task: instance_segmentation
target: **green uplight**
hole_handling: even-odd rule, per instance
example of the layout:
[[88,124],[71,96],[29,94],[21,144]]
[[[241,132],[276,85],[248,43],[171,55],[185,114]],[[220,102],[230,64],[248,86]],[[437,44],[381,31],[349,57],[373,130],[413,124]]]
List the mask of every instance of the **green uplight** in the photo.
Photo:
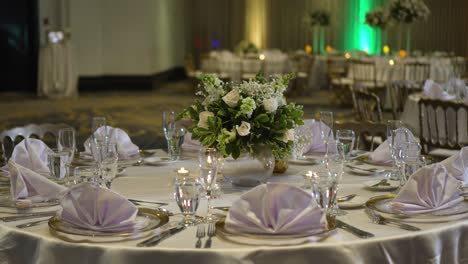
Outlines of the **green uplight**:
[[360,50],[367,51],[372,54],[380,54],[380,35],[376,33],[375,29],[365,24],[365,14],[370,11],[375,7],[375,0],[348,0],[347,12],[346,16],[347,20],[345,32],[346,32],[345,43],[345,50]]

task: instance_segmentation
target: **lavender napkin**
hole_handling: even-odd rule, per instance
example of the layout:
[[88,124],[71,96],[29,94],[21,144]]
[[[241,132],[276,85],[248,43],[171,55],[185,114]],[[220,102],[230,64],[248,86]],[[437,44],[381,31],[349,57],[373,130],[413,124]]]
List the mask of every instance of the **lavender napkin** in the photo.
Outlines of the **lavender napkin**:
[[444,90],[441,85],[429,79],[424,84],[423,91],[423,95],[430,98],[436,99],[447,100],[451,100],[455,99],[455,96],[451,95],[450,95],[445,91]]
[[312,138],[309,145],[306,147],[304,153],[317,152],[324,152],[326,151],[326,147],[324,143],[324,141],[321,136],[321,126],[324,127],[324,131],[329,134],[330,129],[327,125],[320,121],[316,121],[315,119],[306,119],[308,120],[304,120],[304,126],[310,127],[309,128],[312,134]]
[[238,233],[261,234],[277,234],[290,235],[324,230],[327,226],[326,215],[311,198],[309,193],[297,187],[289,185],[276,183],[269,183],[258,186],[244,194],[240,198],[234,202],[229,211],[225,223],[225,227],[227,231]]
[[[392,163],[392,159],[389,145],[388,140],[390,139],[387,139],[376,148],[373,152],[369,154],[369,158],[373,163],[378,164],[387,165],[391,165]],[[408,133],[408,140],[411,142],[417,141],[416,140],[413,134],[408,129],[404,128],[399,128],[402,129],[406,129]],[[402,135],[401,137],[397,137],[395,140],[395,144],[397,145],[401,144],[407,140]]]
[[[138,154],[139,153],[139,149],[137,145],[133,144],[130,138],[126,132],[119,128],[115,128],[110,126],[106,126],[107,130],[103,127],[98,128],[95,133],[102,135],[107,132],[112,142],[116,143],[117,151],[118,151],[119,159],[127,159]],[[84,145],[85,149],[85,153],[91,155],[90,145],[91,137],[85,141]]]
[[14,160],[9,160],[8,165],[10,173],[11,195],[13,200],[29,200],[32,202],[39,202],[57,198],[60,193],[66,190],[66,188],[56,183],[37,173],[32,170],[12,161]]
[[444,165],[440,164],[434,164],[420,169],[412,175],[397,196],[393,200],[390,205],[394,209],[401,212],[409,214],[429,213],[435,211],[452,207],[464,200],[461,196],[460,184],[458,180],[449,174]]
[[10,160],[20,165],[40,174],[49,174],[50,172],[48,166],[48,151],[51,149],[42,141],[37,139],[31,138],[26,138],[17,145],[15,147],[12,154]]
[[468,146],[462,148],[458,154],[452,156],[441,162],[441,164],[445,165],[449,173],[458,180],[464,185],[468,185]]
[[136,217],[138,209],[124,197],[108,189],[102,188],[97,185],[86,183],[75,186],[68,190],[61,199],[61,204],[62,210],[59,212],[60,218],[69,223],[82,228],[92,230],[110,232],[124,232],[133,230],[137,224]]

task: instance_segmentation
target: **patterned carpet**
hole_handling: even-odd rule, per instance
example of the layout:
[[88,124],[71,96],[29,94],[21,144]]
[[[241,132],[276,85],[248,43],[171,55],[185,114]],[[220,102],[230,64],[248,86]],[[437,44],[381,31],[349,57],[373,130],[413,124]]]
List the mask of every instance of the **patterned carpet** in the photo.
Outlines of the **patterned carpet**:
[[[73,126],[77,132],[77,142],[79,146],[90,135],[91,117],[96,116],[106,116],[110,125],[119,127],[128,132],[134,143],[143,149],[165,147],[165,141],[162,135],[161,120],[162,111],[171,109],[178,112],[194,101],[193,88],[189,81],[177,81],[167,83],[150,91],[110,91],[81,94],[78,99],[70,99],[54,100],[40,99],[14,94],[0,96],[0,131],[18,126],[22,126],[32,123],[63,123]],[[330,94],[326,91],[317,91],[311,95],[288,99],[304,106],[305,118],[316,117],[319,110],[333,110],[338,119],[347,119],[352,117],[350,108],[338,108],[330,105]]]

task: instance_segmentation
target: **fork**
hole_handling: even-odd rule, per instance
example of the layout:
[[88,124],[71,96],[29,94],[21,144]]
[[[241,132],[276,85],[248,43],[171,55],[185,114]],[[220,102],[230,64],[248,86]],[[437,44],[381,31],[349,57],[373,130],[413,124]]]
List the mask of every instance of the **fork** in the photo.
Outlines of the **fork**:
[[372,221],[374,223],[382,225],[391,224],[393,224],[397,226],[402,229],[410,231],[420,231],[421,229],[417,227],[407,224],[402,223],[396,220],[388,218],[386,218],[375,212],[369,208],[366,208],[365,211],[366,213]]
[[212,237],[215,236],[215,232],[216,230],[215,225],[214,223],[210,223],[208,226],[207,235],[208,233],[208,238],[205,244],[204,248],[211,248],[212,241]]
[[195,245],[196,248],[201,248],[202,242],[202,240],[201,239],[205,237],[205,225],[203,224],[201,224],[197,226],[196,237],[198,239]]

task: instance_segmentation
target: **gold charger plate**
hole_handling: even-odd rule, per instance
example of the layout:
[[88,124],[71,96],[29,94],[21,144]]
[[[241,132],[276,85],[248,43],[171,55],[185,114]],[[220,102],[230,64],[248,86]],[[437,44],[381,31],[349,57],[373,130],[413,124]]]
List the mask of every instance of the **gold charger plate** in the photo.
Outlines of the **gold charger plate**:
[[393,194],[389,194],[387,195],[383,195],[370,198],[366,203],[366,207],[367,207],[381,214],[385,217],[391,218],[403,221],[414,222],[444,222],[456,220],[468,217],[468,201],[466,200],[452,207],[428,213],[420,214],[407,214],[394,210],[390,206],[390,202],[397,196]]
[[237,233],[231,232],[225,229],[225,218],[219,220],[216,224],[216,235],[220,238],[233,243],[237,244],[259,246],[275,246],[298,245],[311,242],[315,242],[320,241],[324,239],[333,233],[336,229],[336,225],[335,218],[327,215],[328,227],[326,230],[317,231],[315,232],[303,233],[295,235],[277,235],[273,234],[269,235],[259,234]]
[[166,212],[147,208],[140,207],[137,214],[136,223],[134,229],[130,231],[112,232],[91,230],[75,226],[55,216],[50,219],[48,223],[50,229],[52,233],[63,239],[68,240],[84,242],[110,242],[135,239],[143,238],[151,234],[151,231],[164,225],[169,222],[169,216]]

